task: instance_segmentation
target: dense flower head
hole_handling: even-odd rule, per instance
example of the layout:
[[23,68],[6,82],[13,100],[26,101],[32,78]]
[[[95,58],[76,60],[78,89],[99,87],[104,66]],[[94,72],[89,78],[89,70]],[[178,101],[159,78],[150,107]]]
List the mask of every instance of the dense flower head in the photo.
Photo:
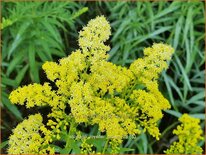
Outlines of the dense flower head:
[[181,123],[181,125],[179,125],[178,124],[177,129],[174,130],[173,133],[178,136],[178,141],[173,143],[168,150],[165,151],[166,154],[170,154],[174,153],[175,154],[179,153],[183,154],[201,154],[203,150],[202,149],[198,144],[201,141],[199,140],[203,140],[202,133],[204,132],[201,130],[201,126],[199,125],[200,121],[199,119],[195,118],[192,117],[187,114],[183,114],[179,119],[179,120]]
[[132,70],[135,76],[138,77],[141,82],[149,86],[151,81],[156,81],[159,75],[163,70],[163,69],[167,69],[168,66],[167,61],[171,59],[172,53],[173,55],[174,50],[171,46],[163,44],[164,43],[156,43],[158,44],[153,44],[153,46],[144,49],[144,57],[136,60],[131,64],[130,69],[131,70]]
[[159,139],[160,134],[157,125],[158,120],[159,120],[163,117],[162,110],[166,109],[170,107],[168,103],[169,102],[165,102],[165,107],[161,107],[161,104],[158,102],[164,102],[164,100],[158,100],[157,94],[149,92],[147,92],[144,90],[134,90],[130,97],[134,102],[134,104],[137,108],[138,106],[137,115],[138,115],[136,119],[139,124],[144,128],[144,131],[148,130],[147,131],[154,137],[156,137],[156,139]]
[[100,91],[100,95],[103,96],[108,92],[110,93],[108,94],[114,94],[114,92],[122,92],[123,88],[127,87],[128,86],[130,81],[131,81],[132,73],[128,70],[125,69],[125,72],[124,69],[124,68],[117,66],[109,62],[105,61],[101,61],[91,66],[91,73],[88,79],[88,82],[91,83],[92,86],[95,91],[99,90]]
[[93,63],[100,61],[100,60],[108,58],[108,55],[105,53],[110,50],[110,47],[104,44],[105,41],[109,39],[109,37],[111,34],[111,28],[108,21],[103,16],[99,16],[94,19],[90,20],[86,27],[84,27],[82,31],[79,32],[79,45],[81,50],[88,55],[94,56],[90,59],[90,58],[87,59]]
[[22,104],[20,105],[26,104],[27,109],[28,108],[36,106],[43,106],[47,104],[55,94],[52,90],[51,92],[51,86],[50,88],[49,83],[45,83],[44,85],[36,84],[31,84],[27,86],[23,87],[20,87],[12,92],[9,97],[9,98],[13,104]]
[[[118,66],[107,61],[108,56],[107,52],[110,48],[105,43],[111,33],[109,24],[105,17],[101,16],[90,21],[86,27],[79,33],[79,44],[80,48],[73,52],[67,57],[62,59],[57,62],[45,62],[42,67],[52,84],[46,83],[42,85],[38,84],[33,84],[19,88],[11,93],[9,98],[13,104],[25,105],[29,108],[36,106],[50,106],[51,112],[47,115],[48,119],[46,125],[41,125],[40,129],[43,134],[42,140],[46,146],[56,141],[61,140],[65,135],[60,133],[68,134],[71,127],[83,123],[87,125],[98,125],[98,130],[102,133],[106,133],[107,138],[111,140],[109,144],[113,148],[113,152],[118,151],[118,145],[121,144],[123,138],[128,135],[136,135],[141,133],[142,128],[158,140],[160,135],[157,123],[163,116],[162,111],[171,107],[168,102],[158,89],[158,85],[157,80],[159,75],[162,70],[167,68],[167,62],[171,57],[173,50],[170,46],[162,44],[155,44],[151,47],[144,50],[145,57],[139,59],[133,62],[129,68]],[[91,145],[87,145],[85,140],[82,144],[83,152],[91,152]],[[55,85],[55,90],[52,89],[52,85]],[[67,109],[70,109],[69,114]]]
[[39,128],[43,125],[42,120],[42,118],[40,114],[35,114],[37,115],[30,115],[28,119],[17,125],[17,127],[13,130],[13,134],[10,136],[9,141],[9,146],[8,153],[11,154],[36,154],[42,152],[40,153],[45,153],[47,152],[51,154],[54,154],[54,149],[50,147],[47,147],[46,149],[46,145],[42,145],[44,144],[44,140],[40,134],[40,132]]

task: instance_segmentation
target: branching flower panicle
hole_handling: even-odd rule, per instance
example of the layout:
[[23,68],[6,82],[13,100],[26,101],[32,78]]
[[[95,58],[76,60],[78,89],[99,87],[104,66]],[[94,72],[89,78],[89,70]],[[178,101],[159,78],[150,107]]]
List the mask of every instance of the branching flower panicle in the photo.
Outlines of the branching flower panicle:
[[[10,94],[10,101],[14,104],[26,105],[27,109],[36,106],[50,106],[51,112],[48,116],[47,122],[45,126],[41,125],[40,129],[44,136],[40,137],[41,143],[37,139],[36,152],[40,150],[42,141],[46,141],[48,147],[56,141],[66,141],[65,149],[72,147],[69,137],[73,133],[77,132],[76,128],[79,124],[94,125],[98,125],[98,129],[100,133],[105,133],[108,141],[106,144],[112,148],[112,152],[117,152],[123,138],[128,135],[139,135],[142,131],[147,132],[158,140],[160,135],[157,123],[163,116],[162,111],[170,108],[170,104],[163,96],[158,89],[158,78],[163,69],[168,67],[167,61],[169,61],[174,50],[169,46],[161,43],[155,44],[150,48],[147,48],[143,51],[145,56],[134,61],[129,68],[119,66],[107,61],[108,57],[107,51],[111,48],[104,43],[108,40],[111,33],[109,24],[105,17],[101,16],[90,21],[86,27],[79,33],[79,44],[80,48],[73,52],[68,57],[61,59],[58,63],[54,62],[45,62],[42,67],[46,74],[48,79],[57,87],[53,90],[51,84],[47,83],[42,85],[38,84],[34,84],[22,87],[15,90]],[[19,153],[23,152],[30,153],[29,149],[18,151],[16,143],[12,143],[12,138],[11,136],[9,153]],[[85,140],[81,145],[83,152],[90,152],[93,145],[87,145]],[[28,143],[36,143],[31,138],[27,138]],[[67,107],[72,110],[68,115]],[[102,152],[110,151],[105,148]],[[32,136],[33,131],[30,132]],[[72,141],[78,141],[76,139]]]

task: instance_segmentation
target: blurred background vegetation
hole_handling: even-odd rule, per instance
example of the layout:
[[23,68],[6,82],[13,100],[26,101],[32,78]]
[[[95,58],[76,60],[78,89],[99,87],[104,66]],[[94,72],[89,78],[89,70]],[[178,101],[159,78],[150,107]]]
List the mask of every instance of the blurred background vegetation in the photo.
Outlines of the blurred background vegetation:
[[[46,61],[55,61],[70,54],[77,47],[78,31],[91,19],[99,15],[104,15],[110,22],[112,29],[112,35],[108,43],[111,47],[110,56],[109,61],[122,66],[128,66],[136,59],[142,56],[142,52],[144,48],[150,46],[155,42],[164,42],[172,45],[175,49],[175,53],[173,57],[168,70],[162,73],[160,80],[160,89],[166,98],[170,101],[172,108],[164,112],[165,115],[159,124],[160,129],[162,133],[162,137],[160,141],[156,141],[146,134],[142,134],[136,138],[125,140],[123,147],[131,148],[134,150],[128,152],[124,151],[121,153],[161,153],[176,139],[171,131],[176,127],[178,118],[183,113],[188,113],[192,116],[201,119],[201,124],[203,131],[205,126],[205,32],[205,13],[204,2],[199,1],[191,2],[184,1],[164,2],[165,1],[153,2],[102,2],[95,2],[1,2],[2,19],[1,28],[2,39],[1,46],[2,51],[1,56],[1,131],[2,142],[1,145],[2,153],[6,153],[7,143],[8,138],[13,128],[26,117],[30,114],[39,111],[45,112],[45,109],[26,109],[22,106],[12,105],[8,99],[9,93],[14,89],[20,86],[35,82],[42,83],[46,81],[45,75],[40,66]],[[199,145],[204,146],[204,141]]]

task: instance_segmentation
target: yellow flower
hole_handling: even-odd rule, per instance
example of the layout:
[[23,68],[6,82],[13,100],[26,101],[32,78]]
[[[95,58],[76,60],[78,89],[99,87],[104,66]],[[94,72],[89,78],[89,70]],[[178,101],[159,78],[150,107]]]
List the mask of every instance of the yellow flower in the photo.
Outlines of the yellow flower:
[[81,148],[81,153],[84,154],[95,154],[95,151],[92,150],[93,144],[89,144],[87,141],[91,138],[89,137],[85,138],[82,139]]
[[107,20],[102,16],[98,17],[97,17],[89,22],[87,26],[83,28],[83,30],[79,32],[79,45],[83,52],[90,52],[90,55],[92,55],[98,60],[107,58],[106,51],[110,50],[110,47],[105,45],[104,42],[109,39],[110,34],[111,36],[111,32],[110,30],[111,28]]
[[175,154],[179,153],[186,154],[200,154],[204,151],[202,149],[198,144],[200,140],[203,140],[202,133],[204,132],[201,130],[201,126],[199,125],[200,121],[199,119],[195,118],[192,117],[187,114],[183,114],[179,119],[179,120],[181,123],[181,125],[179,125],[178,124],[177,129],[174,130],[173,133],[178,136],[178,141],[173,143],[170,147],[170,148],[165,151],[166,154]]
[[21,105],[26,104],[27,109],[28,108],[36,106],[42,106],[47,105],[50,100],[55,94],[55,93],[51,91],[51,88],[48,83],[45,83],[43,86],[39,84],[31,84],[27,86],[22,87],[22,88],[20,87],[12,92],[11,93],[9,97],[10,101],[14,104],[19,104]]
[[[44,139],[41,137],[39,128],[43,125],[42,122],[42,118],[40,114],[35,114],[37,115],[32,115],[26,120],[25,120],[21,123],[13,130],[13,134],[9,137],[9,146],[8,153],[11,154],[36,154],[40,152],[44,148],[46,153],[47,150],[48,149],[43,147],[47,147],[42,145],[44,143]],[[50,153],[54,152],[52,147],[49,150]]]
[[100,95],[103,96],[108,92],[109,94],[113,94],[115,92],[120,92],[124,89],[123,88],[127,87],[131,79],[130,77],[132,73],[131,73],[125,69],[119,66],[117,66],[109,62],[105,61],[101,61],[96,63],[91,66],[91,73],[89,77],[88,76],[88,81],[92,86],[95,92],[99,90]]
[[[29,108],[36,106],[49,106],[52,110],[47,116],[46,127],[41,122],[38,127],[43,136],[37,135],[33,136],[33,141],[39,138],[40,142],[35,145],[35,143],[28,146],[34,151],[44,153],[49,150],[51,153],[55,153],[49,145],[58,140],[64,140],[67,131],[72,125],[72,123],[76,124],[83,123],[87,125],[99,125],[99,132],[105,132],[114,153],[119,150],[118,146],[122,143],[122,139],[128,135],[136,135],[140,134],[142,129],[149,132],[152,136],[158,139],[160,134],[158,129],[157,122],[163,117],[162,110],[170,108],[170,103],[166,100],[158,89],[158,84],[157,80],[159,75],[162,70],[167,68],[167,62],[171,57],[173,50],[170,46],[162,44],[155,44],[150,48],[144,50],[144,57],[133,62],[129,68],[118,66],[108,61],[108,56],[107,52],[111,48],[104,43],[108,40],[111,33],[109,24],[105,17],[101,16],[90,21],[79,34],[79,44],[80,48],[67,57],[62,59],[57,62],[45,62],[42,67],[46,74],[48,79],[52,81],[52,84],[46,83],[42,85],[38,84],[34,84],[18,88],[11,93],[9,98],[13,104],[25,105]],[[87,145],[87,142],[82,142],[82,152],[87,153],[92,152],[91,145]],[[10,153],[13,153],[15,147],[10,147]],[[40,145],[48,147],[39,150]],[[17,148],[16,153],[21,151]],[[67,109],[70,109],[69,114]]]
[[131,64],[130,69],[138,79],[141,82],[145,84],[147,85],[145,86],[149,86],[150,81],[156,81],[159,75],[162,71],[163,69],[167,69],[168,65],[167,66],[167,61],[171,59],[172,53],[173,55],[174,50],[171,46],[163,44],[164,43],[156,43],[158,44],[153,44],[153,46],[144,49],[144,57],[136,60]]
[[[167,101],[166,103],[165,100],[161,95],[162,98],[158,97],[159,94],[154,92],[147,92],[144,90],[134,90],[130,97],[133,101],[134,105],[132,106],[136,106],[138,108],[137,112],[137,116],[136,120],[144,129],[145,132],[147,130],[154,138],[155,136],[158,141],[160,135],[159,130],[157,126],[157,122],[163,117],[162,110],[166,109],[170,107]],[[158,92],[158,90],[155,91]],[[162,106],[163,105],[165,106]]]

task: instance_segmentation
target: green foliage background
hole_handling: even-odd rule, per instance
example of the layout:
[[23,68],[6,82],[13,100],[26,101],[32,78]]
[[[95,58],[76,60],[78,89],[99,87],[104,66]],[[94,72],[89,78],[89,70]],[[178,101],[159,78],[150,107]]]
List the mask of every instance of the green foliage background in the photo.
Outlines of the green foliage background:
[[[172,45],[175,49],[175,53],[173,57],[168,70],[162,73],[160,81],[160,88],[172,105],[172,109],[165,111],[165,115],[163,119],[159,124],[162,135],[161,141],[155,141],[145,133],[134,139],[128,139],[123,145],[128,148],[133,148],[133,151],[122,150],[122,153],[160,153],[171,144],[174,138],[171,132],[177,123],[177,119],[183,113],[189,113],[191,116],[202,119],[201,125],[203,130],[205,125],[205,70],[205,40],[205,13],[204,2],[199,1],[195,2],[165,2],[161,1],[157,2],[141,2],[136,2],[1,2],[2,17],[1,28],[2,38],[1,49],[1,104],[2,118],[1,123],[2,141],[1,145],[2,153],[5,153],[8,137],[14,127],[25,117],[32,113],[36,113],[37,110],[46,113],[45,109],[26,110],[24,107],[12,105],[8,99],[8,94],[14,89],[20,86],[35,82],[43,83],[46,79],[44,74],[41,69],[41,65],[47,60],[57,61],[58,59],[67,55],[76,48],[78,35],[78,31],[91,19],[99,15],[105,15],[111,24],[112,30],[112,35],[108,43],[111,47],[110,56],[110,61],[119,65],[128,66],[136,59],[142,56],[142,52],[144,48],[150,46],[155,42],[165,42]],[[200,145],[204,146],[204,140]]]

